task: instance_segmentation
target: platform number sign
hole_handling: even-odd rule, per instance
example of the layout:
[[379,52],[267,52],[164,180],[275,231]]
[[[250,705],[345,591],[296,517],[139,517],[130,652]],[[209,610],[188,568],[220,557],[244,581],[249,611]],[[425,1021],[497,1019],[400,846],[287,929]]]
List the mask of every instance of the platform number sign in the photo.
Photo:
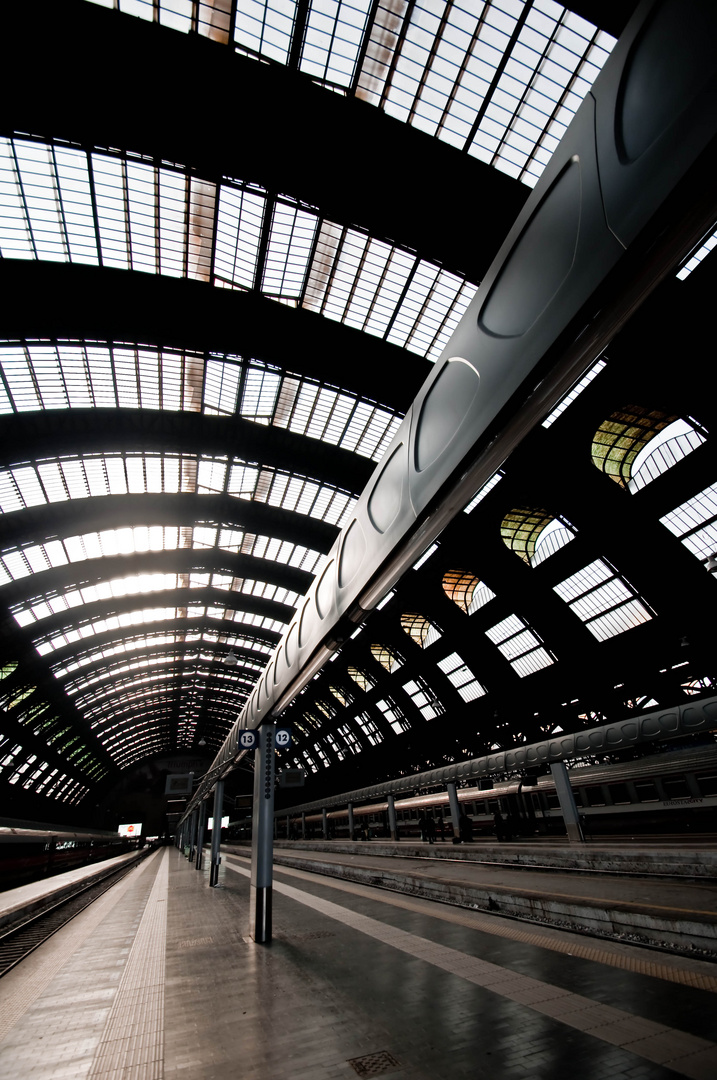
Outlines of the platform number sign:
[[287,749],[291,743],[291,733],[289,729],[283,728],[277,728],[275,734],[275,744],[277,749]]
[[256,731],[252,730],[241,731],[239,738],[239,744],[242,750],[249,750],[256,749],[258,742],[258,736]]

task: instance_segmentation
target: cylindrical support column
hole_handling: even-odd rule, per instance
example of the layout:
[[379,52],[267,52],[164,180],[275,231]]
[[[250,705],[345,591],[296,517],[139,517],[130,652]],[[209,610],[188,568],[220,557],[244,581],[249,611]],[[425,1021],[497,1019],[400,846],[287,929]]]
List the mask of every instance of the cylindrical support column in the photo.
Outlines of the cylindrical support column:
[[395,805],[395,800],[392,794],[387,795],[390,838],[395,842],[398,838]]
[[188,858],[190,862],[194,861],[196,850],[196,845],[198,822],[198,809],[195,809],[190,819],[189,840],[189,849]]
[[571,787],[567,768],[563,762],[551,763],[550,767],[566,828],[569,843],[584,843],[585,839],[580,822],[577,808]]
[[301,816],[301,827],[302,839],[305,840],[306,838],[306,813],[302,811]]
[[220,853],[221,837],[221,823],[223,807],[224,780],[218,780],[214,790],[213,824],[211,850],[210,879],[209,883],[211,888],[218,884],[219,868],[221,861]]
[[291,828],[290,815],[286,814],[286,836],[287,840],[291,840]]
[[195,866],[197,870],[201,870],[203,863],[203,850],[205,833],[206,811],[206,802],[202,801],[199,805],[198,810],[197,845],[196,859]]
[[328,813],[326,808],[322,808],[322,825],[323,839],[327,841],[329,837],[328,828]]
[[354,839],[354,823],[353,804],[348,802],[348,825],[349,839],[352,840]]
[[272,935],[272,888],[274,809],[274,724],[270,723],[261,725],[259,732],[259,744],[255,752],[254,801],[252,828],[252,855],[250,897],[250,935],[256,943],[269,943]]
[[460,811],[459,802],[457,796],[456,784],[453,782],[448,782],[446,786],[449,798],[449,805],[452,824],[455,838],[460,838]]

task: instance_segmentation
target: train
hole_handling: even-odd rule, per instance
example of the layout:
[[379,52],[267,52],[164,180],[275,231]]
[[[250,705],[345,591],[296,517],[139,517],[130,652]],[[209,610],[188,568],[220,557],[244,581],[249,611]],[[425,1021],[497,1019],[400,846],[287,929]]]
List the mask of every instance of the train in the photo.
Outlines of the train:
[[[586,838],[628,838],[638,836],[706,836],[717,832],[717,745],[708,744],[650,755],[621,763],[578,766],[569,770],[569,778]],[[564,836],[565,826],[552,776],[527,773],[524,777],[499,781],[487,779],[476,785],[456,789],[460,808],[470,821],[472,838],[478,840],[496,836],[495,814],[501,814],[504,839]],[[421,815],[434,819],[437,839],[452,840],[454,836],[447,791],[435,791],[395,800],[397,828],[400,839],[419,839],[421,832]],[[387,800],[353,807],[354,838],[389,838]],[[276,814],[278,839],[297,838],[302,835],[302,818],[288,810]],[[327,812],[329,837],[350,840],[347,808]],[[306,838],[323,836],[322,813],[306,814]],[[230,835],[239,839],[248,827],[236,822]]]
[[0,829],[0,891],[6,891],[44,878],[120,855],[137,847],[139,842],[110,833],[74,830],[70,828],[46,829],[33,829],[21,826],[14,827],[5,823]]

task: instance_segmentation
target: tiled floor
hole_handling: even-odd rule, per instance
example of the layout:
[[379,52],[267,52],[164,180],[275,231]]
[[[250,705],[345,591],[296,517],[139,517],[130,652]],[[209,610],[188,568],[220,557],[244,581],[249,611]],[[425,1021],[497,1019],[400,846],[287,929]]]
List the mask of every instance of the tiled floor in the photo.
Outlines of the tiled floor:
[[0,983],[0,1080],[56,1078],[146,1080],[328,1080],[378,1075],[401,1080],[551,1080],[565,1076],[589,1080],[665,1080],[679,1076],[710,1080],[717,1076],[717,1046],[713,1043],[717,980],[714,966],[643,953],[630,947],[573,938],[552,930],[534,932],[506,920],[288,870],[276,870],[274,892],[274,941],[267,947],[248,941],[248,862],[226,854],[219,889],[207,888],[207,872],[198,872],[173,848],[148,861]]

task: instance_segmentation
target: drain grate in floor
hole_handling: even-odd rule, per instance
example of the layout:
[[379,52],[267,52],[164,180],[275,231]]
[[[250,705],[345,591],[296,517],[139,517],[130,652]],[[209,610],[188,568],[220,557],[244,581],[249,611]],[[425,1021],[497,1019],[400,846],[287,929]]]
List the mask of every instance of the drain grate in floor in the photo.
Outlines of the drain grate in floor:
[[389,1072],[401,1065],[389,1052],[384,1051],[353,1059],[349,1059],[348,1063],[360,1077],[374,1077]]

